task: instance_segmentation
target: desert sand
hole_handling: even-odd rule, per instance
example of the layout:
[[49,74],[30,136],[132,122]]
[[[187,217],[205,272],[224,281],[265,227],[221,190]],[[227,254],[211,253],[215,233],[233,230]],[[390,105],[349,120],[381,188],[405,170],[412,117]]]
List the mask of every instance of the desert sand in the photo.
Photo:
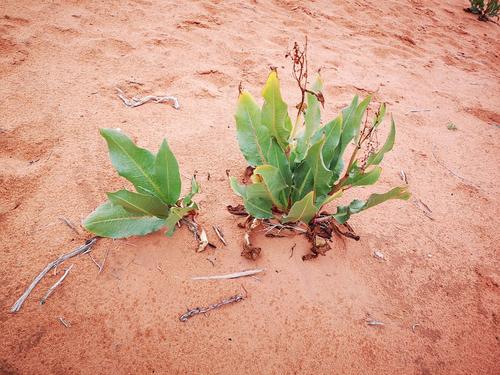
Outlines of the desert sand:
[[[229,374],[500,374],[500,145],[499,24],[482,22],[462,10],[467,0],[269,1],[45,1],[3,0],[0,5],[0,265],[0,373],[5,374]],[[238,147],[233,116],[240,83],[258,97],[271,66],[278,67],[285,99],[292,106],[299,100],[286,51],[308,35],[310,70],[321,68],[326,87],[324,118],[329,120],[355,96],[373,94],[374,103],[386,102],[398,125],[395,149],[385,157],[380,184],[357,190],[356,198],[402,184],[399,171],[405,172],[413,195],[410,201],[391,201],[352,218],[350,222],[362,240],[336,240],[327,255],[304,263],[300,257],[309,251],[304,237],[277,238],[255,237],[263,253],[255,263],[240,256],[243,231],[237,225],[239,219],[226,211],[226,205],[241,203],[229,188],[226,172],[241,177],[246,166]],[[218,248],[196,253],[197,242],[185,227],[168,239],[161,233],[124,240],[101,239],[91,253],[99,262],[108,254],[101,274],[88,255],[74,258],[43,279],[18,314],[9,313],[10,306],[48,262],[82,244],[91,235],[81,227],[81,221],[106,198],[105,193],[128,186],[111,167],[105,143],[97,131],[102,127],[119,127],[142,146],[156,151],[165,137],[179,160],[185,190],[195,170],[203,190],[197,200],[202,208],[198,219]],[[128,95],[169,94],[179,98],[180,111],[166,104],[150,104],[128,109],[115,94],[118,87]],[[206,305],[242,291],[248,290],[248,299],[182,323],[178,318],[189,307]],[[256,278],[216,281],[193,281],[190,277],[227,273],[258,267],[267,269]],[[71,263],[75,267],[44,306],[38,301]],[[229,246],[221,246],[210,227],[215,224],[223,230]],[[78,235],[61,221],[61,216],[78,226]],[[383,322],[384,326],[367,325],[367,318]],[[384,261],[372,256],[375,251],[384,253]],[[61,316],[72,325],[68,329],[58,320]],[[340,202],[345,203],[355,196],[348,194]],[[446,128],[452,122],[458,130]],[[386,120],[381,136],[388,130]]]

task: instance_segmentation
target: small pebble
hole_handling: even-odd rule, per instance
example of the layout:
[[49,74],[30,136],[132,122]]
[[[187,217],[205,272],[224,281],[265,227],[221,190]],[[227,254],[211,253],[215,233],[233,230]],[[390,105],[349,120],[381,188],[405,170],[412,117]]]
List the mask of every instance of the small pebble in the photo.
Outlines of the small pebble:
[[385,258],[384,254],[378,251],[375,251],[373,254],[374,257],[382,260],[385,260]]

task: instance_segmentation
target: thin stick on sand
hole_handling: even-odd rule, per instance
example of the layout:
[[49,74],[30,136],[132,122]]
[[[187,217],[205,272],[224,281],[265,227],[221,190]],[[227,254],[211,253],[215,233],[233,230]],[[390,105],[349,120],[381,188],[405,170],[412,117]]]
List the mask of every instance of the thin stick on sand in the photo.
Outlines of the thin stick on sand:
[[236,303],[242,301],[246,297],[241,294],[237,294],[226,299],[224,299],[217,303],[210,305],[206,307],[199,307],[188,309],[186,313],[182,314],[178,319],[182,322],[186,322],[190,318],[196,315],[200,314],[204,314],[210,311],[221,307],[229,304]]
[[67,269],[66,269],[64,273],[60,279],[55,283],[51,286],[45,295],[40,301],[40,304],[45,304],[45,303],[48,298],[54,291],[62,282],[67,276],[73,267],[75,265],[73,264]]
[[158,103],[170,102],[171,106],[176,109],[180,109],[179,102],[177,98],[173,96],[163,95],[161,96],[149,95],[142,98],[133,97],[131,98],[126,97],[124,93],[120,88],[116,88],[117,92],[117,96],[121,99],[126,106],[132,108],[139,106],[151,101]]
[[89,252],[97,240],[98,237],[94,237],[88,240],[87,240],[85,244],[79,247],[68,253],[61,256],[47,265],[33,281],[29,286],[14,304],[11,308],[11,313],[17,312],[20,310],[25,301],[33,290],[41,280],[49,271],[65,261],[75,256]]
[[192,277],[192,280],[212,280],[229,279],[233,279],[241,277],[251,276],[259,273],[265,271],[265,269],[252,269],[254,270],[249,270],[233,273],[222,275],[204,276],[196,277]]

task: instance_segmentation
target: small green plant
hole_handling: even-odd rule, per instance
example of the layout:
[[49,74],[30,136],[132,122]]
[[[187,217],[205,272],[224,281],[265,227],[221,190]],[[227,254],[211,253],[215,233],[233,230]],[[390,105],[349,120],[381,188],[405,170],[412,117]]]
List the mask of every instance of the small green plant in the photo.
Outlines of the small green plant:
[[459,130],[458,129],[454,123],[453,122],[449,122],[447,125],[447,129],[453,131]]
[[[247,231],[242,255],[255,259],[261,250],[251,246],[248,234],[250,230],[261,224],[268,227],[267,232],[271,236],[273,231],[296,230],[307,234],[312,243],[312,253],[305,260],[323,253],[330,248],[323,238],[331,238],[333,232],[353,238],[357,237],[347,223],[351,215],[356,214],[390,199],[408,199],[410,195],[406,187],[397,187],[383,194],[372,194],[365,200],[354,200],[346,206],[338,206],[336,214],[321,213],[322,207],[340,197],[343,192],[354,187],[372,185],[378,180],[382,170],[380,166],[385,154],[393,148],[396,129],[392,118],[389,135],[383,146],[376,152],[374,136],[386,113],[385,103],[381,105],[371,124],[366,120],[362,128],[362,120],[370,102],[370,96],[360,102],[356,95],[350,104],[334,120],[321,124],[321,107],[324,102],[322,91],[323,84],[319,75],[311,90],[307,89],[307,66],[304,53],[295,45],[293,54],[294,76],[301,91],[301,101],[297,107],[297,115],[293,126],[288,113],[288,106],[282,99],[277,71],[272,70],[262,91],[264,103],[261,109],[249,92],[240,90],[235,119],[240,150],[250,166],[249,173],[250,184],[241,184],[232,176],[230,184],[235,193],[243,199],[244,206],[237,207],[227,206],[231,213],[242,215],[246,212],[253,220],[247,220]],[[347,164],[343,164],[343,156],[352,141],[354,148]],[[365,156],[357,158],[360,150],[364,150]],[[341,227],[348,228],[346,233]]]
[[156,231],[165,226],[167,227],[166,235],[170,236],[174,233],[177,223],[187,215],[195,212],[198,208],[196,203],[192,201],[193,196],[199,192],[199,185],[193,176],[190,193],[179,200],[181,189],[181,181],[178,164],[166,141],[162,142],[160,149],[156,155],[145,149],[136,146],[133,141],[120,131],[115,129],[101,129],[100,133],[107,142],[111,161],[118,174],[128,180],[134,185],[136,192],[124,190],[108,193],[108,201],[99,207],[84,220],[84,227],[98,236],[114,238],[124,238],[136,235],[144,235]]
[[482,21],[488,21],[490,17],[497,17],[498,19],[498,14],[500,9],[500,5],[498,0],[488,0],[486,5],[484,0],[470,0],[470,7],[463,9],[467,12],[473,13],[478,15],[478,19]]

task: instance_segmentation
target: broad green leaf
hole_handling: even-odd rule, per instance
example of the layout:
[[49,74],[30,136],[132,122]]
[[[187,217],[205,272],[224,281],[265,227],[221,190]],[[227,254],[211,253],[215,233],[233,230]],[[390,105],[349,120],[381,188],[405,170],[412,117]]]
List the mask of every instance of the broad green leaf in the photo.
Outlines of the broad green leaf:
[[264,183],[256,182],[252,184],[246,185],[239,184],[235,178],[231,176],[230,183],[232,188],[235,193],[243,198],[243,202],[246,210],[249,214],[255,218],[264,219],[273,217],[272,210],[273,201],[272,200],[269,192]]
[[245,198],[246,197],[247,185],[243,185],[238,183],[236,178],[234,177],[230,177],[230,185],[235,194],[243,198]]
[[192,200],[193,197],[200,192],[200,184],[196,181],[196,177],[194,175],[191,180],[191,189],[189,193],[183,198],[183,203],[184,207],[190,206],[194,203]]
[[311,191],[302,199],[294,203],[290,210],[288,214],[281,219],[282,223],[295,222],[301,221],[308,224],[311,220],[318,212],[318,208],[314,204],[314,191]]
[[162,202],[159,198],[150,195],[122,190],[111,193],[107,193],[109,200],[115,205],[121,206],[130,212],[141,213],[139,214],[160,217],[167,217],[169,213],[169,207]]
[[155,162],[155,156],[147,150],[138,147],[125,135],[119,130],[106,128],[108,129],[100,129],[101,134],[105,139],[108,145],[110,157],[113,165],[120,175],[128,180],[133,184],[137,191],[141,193],[152,194],[163,200],[166,204],[168,202],[159,185],[154,176]]
[[86,229],[95,234],[102,237],[117,238],[124,238],[136,235],[141,236],[159,230],[164,224],[165,220],[152,216],[147,216],[125,210],[122,206],[112,204],[111,202],[107,202],[100,206],[86,218],[83,224]]
[[358,213],[372,207],[391,199],[397,199],[408,200],[411,195],[408,190],[406,186],[394,188],[386,193],[380,194],[375,193],[370,195],[366,201],[358,200],[354,200],[347,206],[341,206],[337,207],[337,213],[332,216],[341,224],[345,223],[349,219],[352,214]]
[[284,211],[288,206],[289,190],[288,186],[281,173],[279,169],[273,166],[269,165],[263,165],[258,167],[254,170],[254,174],[260,175],[270,194],[273,202],[275,206]]
[[187,214],[195,208],[191,207],[180,207],[174,206],[176,207],[171,207],[169,216],[168,216],[166,220],[164,220],[164,224],[167,228],[165,235],[170,236],[168,237],[172,236],[176,228],[177,223]]
[[237,134],[240,149],[248,163],[252,166],[262,165],[267,163],[267,158],[265,150],[269,148],[270,138],[269,130],[261,124],[261,112],[257,104],[251,94],[247,92],[244,92],[239,95],[235,118],[236,122]]
[[[305,124],[305,133],[307,138],[310,138],[318,129],[320,125],[321,121],[321,116],[320,103],[315,95],[308,93],[306,94],[307,102],[307,108],[305,112],[304,118]],[[314,93],[318,93],[322,91],[323,87],[323,83],[319,74],[316,79],[316,80],[311,89]]]
[[330,182],[332,173],[324,164],[322,154],[322,149],[326,139],[321,139],[310,148],[305,159],[297,169],[294,175],[294,186],[295,190],[292,193],[292,201],[295,202],[300,200],[312,190],[313,190],[318,200],[322,200],[330,191],[331,187]]
[[386,140],[386,141],[380,150],[370,155],[367,161],[367,166],[372,165],[378,165],[383,160],[384,154],[392,150],[393,146],[394,146],[396,129],[395,128],[395,123],[393,119],[391,117],[391,127],[390,132]]
[[166,140],[163,140],[155,160],[155,178],[160,187],[161,197],[164,202],[170,205],[175,204],[179,198],[181,187],[181,182],[178,164],[176,159],[170,149]]
[[277,73],[274,69],[270,74],[262,92],[265,101],[262,108],[262,113],[261,120],[262,124],[268,128],[271,135],[275,137],[278,143],[284,151],[288,145],[288,140],[291,132],[292,126],[288,113],[288,105],[283,101],[280,90],[280,85]]

